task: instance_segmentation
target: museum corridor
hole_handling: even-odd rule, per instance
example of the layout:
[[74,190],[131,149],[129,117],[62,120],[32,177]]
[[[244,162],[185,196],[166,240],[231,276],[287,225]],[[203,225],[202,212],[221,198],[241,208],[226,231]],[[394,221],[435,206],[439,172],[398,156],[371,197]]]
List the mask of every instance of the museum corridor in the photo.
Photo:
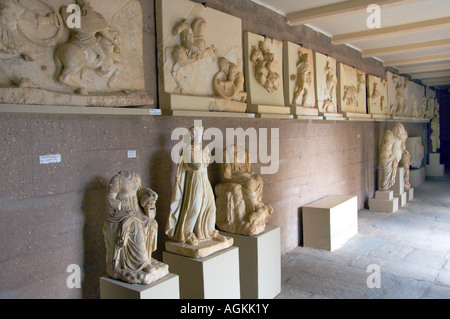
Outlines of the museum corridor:
[[[277,298],[307,299],[316,298],[393,298],[398,299],[413,298],[450,298],[450,177],[447,173],[447,177],[431,179],[415,189],[415,199],[393,214],[371,212],[366,209],[359,211],[359,233],[338,250],[331,252],[299,247],[292,250],[282,256],[282,289]],[[376,283],[376,273],[379,269],[380,279],[379,288],[369,288],[371,284]]]

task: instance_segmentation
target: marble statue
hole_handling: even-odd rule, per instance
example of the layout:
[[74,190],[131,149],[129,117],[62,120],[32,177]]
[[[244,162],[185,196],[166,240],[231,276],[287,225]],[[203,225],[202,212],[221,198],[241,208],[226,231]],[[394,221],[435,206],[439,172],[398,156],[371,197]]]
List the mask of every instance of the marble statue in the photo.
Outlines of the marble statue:
[[105,2],[101,0],[76,0],[72,2],[80,12],[68,7],[68,1],[54,0],[0,0],[0,61],[5,62],[0,64],[0,103],[11,104],[114,107],[133,106],[150,106],[154,100],[147,95],[144,76],[142,40],[142,9],[138,0],[118,0]]
[[263,184],[262,178],[257,174],[251,170],[248,151],[244,149],[238,150],[237,146],[232,146],[224,151],[225,159],[222,165],[222,171],[224,179],[223,183],[216,185],[215,189],[217,197],[216,201],[217,209],[217,217],[216,224],[219,229],[232,233],[247,235],[257,235],[265,230],[266,224],[272,214],[273,210],[271,205],[266,205],[262,202]]
[[275,55],[270,49],[266,42],[267,41],[259,41],[258,45],[252,46],[250,57],[250,60],[253,64],[255,77],[258,83],[266,89],[270,93],[277,91],[280,85],[281,80],[281,76],[276,71],[275,65],[278,63]]
[[[202,144],[203,128],[195,126],[189,130],[190,144],[184,147],[177,167],[176,178],[172,195],[169,217],[167,223],[165,232],[169,238],[176,242],[166,242],[166,249],[171,252],[196,258],[204,257],[216,251],[231,246],[233,239],[220,235],[215,228],[216,218],[216,209],[213,190],[208,178],[207,168],[210,160],[209,152],[208,148],[202,148]],[[207,246],[204,252],[201,250]]]
[[437,153],[437,152],[440,148],[441,145],[440,140],[440,121],[439,117],[434,117],[431,121],[430,123],[431,127],[431,133],[430,137],[432,148],[432,153]]
[[156,211],[155,205],[159,195],[149,188],[143,188],[139,174],[121,171],[111,179],[108,187],[107,202],[107,209],[108,215],[103,227],[103,232],[105,240],[107,273],[112,277],[129,283],[148,284],[165,276],[168,272],[168,266],[152,258],[151,254],[157,249],[157,240],[158,226],[155,219]]
[[406,148],[406,142],[408,135],[405,128],[401,123],[397,123],[391,130],[387,130],[383,135],[381,143],[379,155],[380,171],[381,176],[380,181],[380,190],[388,190],[394,185],[398,167],[402,167],[405,169],[404,182],[404,188],[407,190],[411,188],[409,180],[410,155]]
[[247,95],[244,91],[244,76],[242,72],[239,67],[235,64],[229,61],[223,57],[218,58],[219,68],[219,72],[214,76],[213,83],[213,87],[216,94],[221,97],[230,100],[236,100],[240,102],[246,102]]

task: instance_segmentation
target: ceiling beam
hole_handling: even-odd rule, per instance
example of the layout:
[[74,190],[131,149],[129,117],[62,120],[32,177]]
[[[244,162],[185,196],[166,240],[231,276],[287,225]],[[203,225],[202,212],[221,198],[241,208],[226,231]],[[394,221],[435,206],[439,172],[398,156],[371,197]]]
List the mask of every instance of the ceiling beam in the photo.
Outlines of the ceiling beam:
[[400,66],[416,64],[422,63],[435,62],[450,61],[450,53],[444,53],[446,54],[441,54],[425,56],[412,57],[406,58],[387,60],[383,61],[383,63],[385,67],[392,66]]
[[450,77],[450,70],[446,71],[442,71],[432,72],[422,73],[412,74],[411,77],[413,79],[421,79],[421,80],[425,79],[429,79],[441,77]]
[[361,51],[364,58],[371,57],[377,57],[394,54],[417,51],[433,49],[441,48],[450,46],[450,38],[444,39],[417,43],[407,44],[395,46],[378,48],[369,49]]
[[286,14],[286,23],[292,26],[300,25],[349,15],[366,12],[369,5],[376,4],[383,8],[398,6],[418,2],[424,0],[350,0],[337,3],[309,9]]
[[450,84],[450,77],[446,77],[448,78],[440,78],[433,80],[426,80],[422,81],[422,83],[428,86],[437,85],[446,85]]
[[419,73],[426,72],[439,71],[446,70],[450,70],[450,63],[444,63],[440,64],[432,64],[419,66],[415,66],[402,68],[399,69],[399,73],[402,74]]
[[431,31],[443,28],[446,28],[450,26],[450,17],[445,17],[436,19],[411,23],[407,24],[388,27],[382,28],[371,29],[363,31],[348,33],[346,34],[336,35],[332,37],[332,43],[337,45],[355,42],[359,42],[373,40],[393,36],[405,35],[410,33],[417,32]]

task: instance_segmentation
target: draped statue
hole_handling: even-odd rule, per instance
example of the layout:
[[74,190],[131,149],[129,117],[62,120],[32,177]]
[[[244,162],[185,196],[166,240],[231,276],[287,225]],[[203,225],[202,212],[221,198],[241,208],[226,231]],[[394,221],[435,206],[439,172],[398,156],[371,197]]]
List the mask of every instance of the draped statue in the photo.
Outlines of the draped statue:
[[104,224],[103,231],[105,239],[107,272],[111,277],[131,283],[148,284],[168,274],[168,266],[150,257],[157,247],[157,234],[158,226],[155,219],[156,211],[155,206],[158,196],[153,190],[141,187],[141,179],[138,174],[121,171],[110,180],[107,197],[108,217]]
[[[203,127],[193,127],[189,130],[190,140],[190,144],[184,147],[177,166],[176,178],[170,208],[170,212],[166,228],[166,233],[168,237],[182,245],[177,245],[172,242],[166,242],[166,250],[195,258],[206,256],[197,248],[213,245],[214,247],[215,242],[222,243],[232,244],[227,237],[222,236],[215,228],[216,216],[216,209],[212,187],[209,181],[207,169],[210,159],[208,148],[202,148]],[[209,249],[205,254],[212,253]]]
[[383,135],[379,155],[380,171],[381,175],[380,182],[380,189],[385,191],[389,189],[394,185],[398,167],[403,167],[405,172],[404,179],[404,186],[406,190],[410,189],[409,177],[410,155],[406,148],[406,142],[408,135],[404,127],[401,123],[397,123],[391,130],[387,130]]

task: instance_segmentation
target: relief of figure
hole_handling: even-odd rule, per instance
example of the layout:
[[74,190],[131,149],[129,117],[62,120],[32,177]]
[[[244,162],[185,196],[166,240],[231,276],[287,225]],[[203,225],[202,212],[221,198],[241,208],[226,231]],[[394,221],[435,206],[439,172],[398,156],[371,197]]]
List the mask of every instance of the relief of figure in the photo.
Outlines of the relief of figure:
[[408,84],[408,80],[406,79],[405,79],[403,84],[400,80],[400,76],[395,75],[391,78],[395,84],[396,96],[396,100],[395,104],[391,106],[391,114],[393,115],[400,116],[404,115],[407,111],[408,106],[405,97],[406,92]]
[[[38,54],[38,50],[35,45],[50,46],[54,45],[61,37],[63,30],[63,25],[61,17],[54,8],[47,4],[45,5],[53,12],[44,16],[32,12],[21,4],[16,0],[0,0],[0,59],[6,59],[20,56],[27,61],[34,61]],[[53,26],[51,33],[48,30],[42,31],[46,26]],[[41,32],[40,39],[33,35],[37,32]],[[43,32],[48,38],[41,37]]]
[[321,91],[322,95],[323,104],[322,109],[323,112],[336,112],[337,108],[336,101],[334,101],[336,87],[337,83],[337,79],[334,71],[328,60],[324,70],[324,77]]
[[344,86],[344,91],[343,100],[347,107],[348,106],[352,106],[352,110],[355,111],[357,107],[358,103],[357,98],[357,88],[353,86]]
[[268,45],[265,41],[259,41],[259,44],[252,46],[251,54],[250,55],[250,60],[253,64],[255,77],[258,83],[264,87],[269,93],[276,91],[280,85],[281,77],[275,70],[275,67],[277,63],[276,58],[274,53],[270,52],[270,49]]
[[189,130],[190,136],[190,145],[187,145],[183,148],[177,168],[176,177],[170,208],[170,212],[166,228],[166,235],[177,242],[184,243],[193,246],[198,246],[202,241],[212,239],[219,241],[226,241],[225,237],[220,235],[215,228],[216,216],[216,207],[212,187],[209,181],[207,169],[210,160],[208,148],[202,149],[202,144],[203,128],[195,126]]
[[218,58],[219,72],[214,76],[213,83],[213,88],[215,93],[219,96],[226,99],[231,100],[235,100],[241,102],[246,102],[247,95],[244,91],[244,76],[239,67],[235,64],[229,61],[223,57]]
[[363,73],[359,73],[358,71],[357,76],[357,95],[358,95],[362,92],[364,92],[366,85],[365,74]]
[[409,180],[409,171],[411,158],[409,153],[406,149],[406,142],[408,135],[405,128],[401,123],[397,123],[391,130],[387,130],[383,135],[379,156],[379,160],[381,169],[380,190],[387,190],[394,185],[398,167],[404,167],[404,188],[408,191],[411,187]]
[[[117,56],[120,52],[120,33],[114,28],[109,26],[102,14],[95,11],[90,4],[90,0],[76,0],[76,4],[80,5],[81,13],[81,17],[80,28],[69,28],[70,38],[68,42],[62,45],[55,50],[55,62],[59,69],[55,76],[56,81],[61,84],[66,85],[73,89],[78,93],[83,95],[87,95],[88,82],[93,80],[93,76],[98,76],[108,79],[107,83],[109,88],[112,88],[122,68],[122,66]],[[69,14],[64,5],[61,10],[64,21],[67,21]]]
[[309,57],[308,53],[303,53],[300,49],[298,52],[299,59],[296,66],[297,68],[297,74],[291,77],[296,80],[296,82],[292,104],[295,105],[305,106],[305,102],[307,101],[307,97],[311,88],[312,82],[312,78],[311,73],[309,70]]
[[225,159],[222,165],[222,171],[224,178],[224,183],[216,185],[215,189],[217,197],[217,219],[216,224],[222,230],[233,233],[248,235],[256,235],[264,231],[266,224],[273,211],[272,205],[266,205],[262,202],[263,184],[262,178],[257,174],[251,170],[248,151],[244,149],[238,150],[237,146],[232,146],[224,151]]
[[156,250],[158,227],[155,217],[156,213],[155,206],[158,196],[153,190],[141,187],[141,179],[138,174],[121,171],[111,179],[108,187],[107,202],[108,215],[103,227],[103,233],[105,238],[107,273],[113,278],[131,283],[148,284],[168,274],[168,266],[151,258],[151,254]]
[[435,153],[439,150],[441,145],[440,140],[440,121],[439,117],[434,117],[431,121],[430,126],[431,124],[431,133],[430,138],[432,146],[432,152]]
[[208,48],[204,36],[204,31],[206,27],[206,20],[202,18],[197,18],[190,24],[185,20],[183,20],[174,27],[172,31],[172,36],[179,36],[180,44],[175,46],[172,51],[172,55],[174,62],[172,69],[172,74],[175,79],[179,70],[185,66],[205,57],[206,53],[214,49],[214,46]]

